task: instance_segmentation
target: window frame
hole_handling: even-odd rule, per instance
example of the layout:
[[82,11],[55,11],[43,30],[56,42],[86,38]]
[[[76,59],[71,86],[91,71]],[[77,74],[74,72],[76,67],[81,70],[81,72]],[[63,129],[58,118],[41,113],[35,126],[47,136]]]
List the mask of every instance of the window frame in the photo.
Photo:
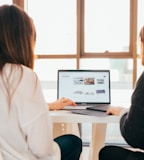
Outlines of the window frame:
[[[43,54],[39,54],[38,53],[37,58],[42,59],[50,59],[57,58],[55,59],[68,58],[76,58],[76,68],[79,69],[80,69],[80,59],[83,58],[119,58],[117,59],[126,58],[126,59],[131,58],[133,61],[133,87],[135,83],[137,78],[137,58],[139,58],[138,54],[137,53],[137,48],[136,44],[137,40],[137,14],[138,0],[130,0],[130,27],[129,48],[129,52],[106,52],[102,54],[100,53],[89,53],[84,51],[84,8],[85,0],[77,0],[77,53],[75,54],[68,55],[64,54],[58,55],[47,54],[49,55]],[[27,8],[27,1],[29,0],[13,0],[13,3],[25,9]]]

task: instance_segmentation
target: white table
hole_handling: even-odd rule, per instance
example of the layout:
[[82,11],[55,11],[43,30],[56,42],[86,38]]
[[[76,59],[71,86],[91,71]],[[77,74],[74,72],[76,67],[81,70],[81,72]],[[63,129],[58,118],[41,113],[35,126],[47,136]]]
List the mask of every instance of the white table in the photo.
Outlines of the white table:
[[[70,111],[65,111],[61,110],[59,111],[51,111],[50,114],[51,114],[54,125],[54,137],[64,134],[68,133],[72,133],[77,135],[80,136],[79,132],[78,123],[92,123],[92,138],[90,143],[89,156],[89,160],[98,160],[98,156],[99,150],[103,147],[105,143],[106,129],[108,123],[119,123],[120,117],[118,116],[103,116],[105,117],[92,116],[76,114],[71,113]],[[82,160],[82,157],[81,158]]]

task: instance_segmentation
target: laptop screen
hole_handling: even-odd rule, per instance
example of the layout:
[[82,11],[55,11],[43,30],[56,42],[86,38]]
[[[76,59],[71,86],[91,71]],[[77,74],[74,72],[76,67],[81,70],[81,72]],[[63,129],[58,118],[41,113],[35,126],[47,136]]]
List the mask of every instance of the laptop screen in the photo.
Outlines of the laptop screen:
[[78,104],[110,104],[110,71],[108,70],[58,70],[57,89],[57,97],[58,99],[62,97],[69,98],[74,101]]

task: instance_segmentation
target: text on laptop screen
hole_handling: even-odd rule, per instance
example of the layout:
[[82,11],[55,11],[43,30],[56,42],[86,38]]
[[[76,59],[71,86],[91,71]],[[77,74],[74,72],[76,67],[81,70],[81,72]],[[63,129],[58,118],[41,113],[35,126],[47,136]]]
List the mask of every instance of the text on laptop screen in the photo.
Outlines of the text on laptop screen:
[[57,92],[58,92],[57,98],[65,97],[71,99],[77,103],[110,103],[110,71],[108,70],[59,70],[58,73],[58,88]]

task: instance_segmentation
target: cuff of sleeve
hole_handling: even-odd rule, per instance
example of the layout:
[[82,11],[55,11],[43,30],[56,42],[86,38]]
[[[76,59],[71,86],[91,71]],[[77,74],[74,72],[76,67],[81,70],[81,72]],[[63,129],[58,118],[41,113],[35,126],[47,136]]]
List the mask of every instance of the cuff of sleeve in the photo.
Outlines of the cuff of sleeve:
[[59,145],[55,142],[54,141],[53,148],[53,152],[51,156],[51,160],[61,160],[61,153]]

